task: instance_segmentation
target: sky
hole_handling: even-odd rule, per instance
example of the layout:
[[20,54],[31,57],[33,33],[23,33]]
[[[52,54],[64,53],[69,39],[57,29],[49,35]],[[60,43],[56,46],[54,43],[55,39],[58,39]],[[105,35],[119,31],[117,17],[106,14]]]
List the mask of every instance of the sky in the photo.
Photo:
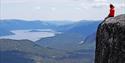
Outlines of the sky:
[[114,4],[116,11],[116,15],[123,14],[125,14],[125,0],[0,0],[0,19],[20,19],[37,20],[70,20],[74,21],[83,20],[99,20],[103,19],[108,15],[109,11],[109,5],[110,3]]

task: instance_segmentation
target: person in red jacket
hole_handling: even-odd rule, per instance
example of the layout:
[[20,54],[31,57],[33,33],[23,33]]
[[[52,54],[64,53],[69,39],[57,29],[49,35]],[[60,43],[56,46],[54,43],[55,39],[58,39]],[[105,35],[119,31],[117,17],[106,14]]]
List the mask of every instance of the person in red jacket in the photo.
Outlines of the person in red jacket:
[[112,3],[111,5],[110,3],[110,12],[108,16],[109,17],[114,17],[115,15],[115,8]]
[[104,22],[107,18],[111,17],[114,17],[115,15],[115,8],[113,4],[110,4],[110,6],[109,15],[105,18]]

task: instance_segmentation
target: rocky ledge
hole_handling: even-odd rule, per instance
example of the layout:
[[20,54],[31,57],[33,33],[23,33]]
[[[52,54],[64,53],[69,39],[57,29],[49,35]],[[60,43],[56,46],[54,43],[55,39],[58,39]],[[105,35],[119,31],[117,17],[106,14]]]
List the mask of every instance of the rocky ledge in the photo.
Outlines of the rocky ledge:
[[95,59],[95,63],[125,63],[125,14],[123,14],[115,17],[111,17],[107,19],[101,23],[100,24],[98,27],[96,35],[96,44]]

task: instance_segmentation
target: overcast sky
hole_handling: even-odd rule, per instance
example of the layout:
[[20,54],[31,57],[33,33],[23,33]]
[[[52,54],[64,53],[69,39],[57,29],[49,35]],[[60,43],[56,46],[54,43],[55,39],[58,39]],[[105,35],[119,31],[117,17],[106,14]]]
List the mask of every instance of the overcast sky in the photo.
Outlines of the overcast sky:
[[36,19],[39,20],[97,20],[104,19],[108,14],[109,8],[109,4],[112,3],[115,5],[116,11],[116,15],[123,14],[125,14],[125,0],[0,0],[1,1],[0,4],[0,18],[3,19],[28,19],[33,20],[31,19],[36,20]]

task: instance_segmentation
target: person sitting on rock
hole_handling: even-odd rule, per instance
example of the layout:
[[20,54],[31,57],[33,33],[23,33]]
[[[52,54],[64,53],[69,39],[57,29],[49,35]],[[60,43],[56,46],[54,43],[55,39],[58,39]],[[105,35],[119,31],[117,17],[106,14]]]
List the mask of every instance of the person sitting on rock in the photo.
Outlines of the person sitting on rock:
[[111,5],[110,3],[110,12],[108,16],[109,17],[114,17],[115,13],[115,8],[112,3]]
[[114,17],[115,15],[115,8],[113,4],[110,4],[110,7],[109,14],[105,19],[105,20],[110,17]]

